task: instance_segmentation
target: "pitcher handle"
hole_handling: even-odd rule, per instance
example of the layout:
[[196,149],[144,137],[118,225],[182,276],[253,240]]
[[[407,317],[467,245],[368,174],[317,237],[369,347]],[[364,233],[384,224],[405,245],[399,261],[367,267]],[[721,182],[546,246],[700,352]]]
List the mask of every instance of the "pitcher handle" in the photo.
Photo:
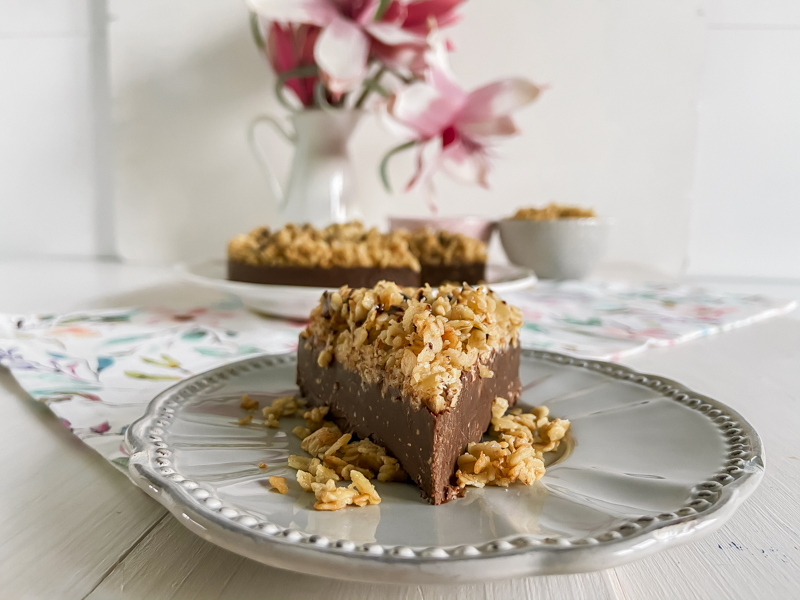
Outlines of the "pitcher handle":
[[280,182],[269,164],[267,154],[264,149],[258,142],[255,136],[255,132],[258,126],[263,123],[268,123],[284,138],[294,145],[296,142],[296,133],[289,131],[282,122],[273,116],[264,114],[256,117],[251,121],[248,127],[248,140],[251,150],[267,180],[278,203],[279,211],[283,211],[286,205],[287,198],[284,195]]

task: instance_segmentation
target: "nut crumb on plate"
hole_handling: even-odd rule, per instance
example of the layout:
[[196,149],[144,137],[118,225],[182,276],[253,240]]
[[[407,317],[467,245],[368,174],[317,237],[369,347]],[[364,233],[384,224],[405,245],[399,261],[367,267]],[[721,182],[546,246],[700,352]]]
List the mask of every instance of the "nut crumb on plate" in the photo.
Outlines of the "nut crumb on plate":
[[288,488],[285,477],[273,476],[267,478],[270,484],[277,492],[281,494],[285,494],[288,492]]
[[470,486],[481,487],[488,485],[506,487],[517,480],[529,486],[541,478],[546,473],[542,454],[556,450],[570,427],[570,421],[560,419],[548,420],[549,410],[545,407],[535,407],[529,414],[514,410],[508,413],[508,402],[502,398],[496,398],[492,407],[491,434],[496,440],[469,444],[467,452],[459,457],[456,477],[460,487]]
[[259,403],[251,398],[248,394],[244,394],[241,400],[240,407],[245,410],[258,409]]

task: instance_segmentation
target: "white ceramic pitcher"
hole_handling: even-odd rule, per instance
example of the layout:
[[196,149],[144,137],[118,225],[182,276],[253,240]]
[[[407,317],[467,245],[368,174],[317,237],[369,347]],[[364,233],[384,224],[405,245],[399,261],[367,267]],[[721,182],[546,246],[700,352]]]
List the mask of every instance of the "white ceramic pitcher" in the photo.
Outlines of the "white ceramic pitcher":
[[[289,132],[279,119],[268,115],[257,116],[251,123],[249,129],[249,141],[253,152],[262,167],[279,205],[280,224],[291,222],[298,223],[310,223],[320,228],[335,222],[340,223],[361,217],[354,172],[348,148],[348,143],[363,114],[360,110],[303,110],[295,113],[290,117],[294,130]],[[255,137],[256,128],[266,122],[296,147],[287,187],[283,189],[278,178],[270,166],[267,153]]]

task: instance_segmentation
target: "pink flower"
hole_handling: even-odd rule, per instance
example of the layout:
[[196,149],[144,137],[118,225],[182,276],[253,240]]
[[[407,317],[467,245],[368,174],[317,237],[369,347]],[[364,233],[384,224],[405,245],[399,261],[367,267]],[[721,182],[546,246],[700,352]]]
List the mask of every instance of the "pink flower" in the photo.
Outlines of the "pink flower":
[[[428,180],[436,169],[441,168],[455,177],[487,187],[486,179],[489,167],[488,150],[491,138],[509,136],[519,132],[510,115],[514,111],[534,101],[542,89],[526,79],[512,78],[494,82],[469,93],[462,90],[442,67],[431,67],[425,81],[415,83],[401,90],[390,101],[387,108],[390,115],[407,129],[419,148],[417,169],[407,187],[411,188],[421,180]],[[436,156],[425,165],[424,151],[429,142],[437,142]],[[387,159],[396,151],[410,147],[409,143],[390,151]],[[383,165],[385,182],[386,158]]]
[[[303,24],[296,25],[273,22],[269,27],[265,45],[265,53],[275,73],[279,75],[301,68],[314,66],[314,47],[321,30],[319,26]],[[285,82],[285,86],[291,89],[306,108],[314,105],[314,87],[318,80],[317,76],[290,78]]]
[[466,0],[246,0],[251,10],[263,18],[284,23],[301,23],[319,26],[322,30],[314,46],[314,58],[325,78],[327,85],[334,97],[340,96],[360,83],[366,74],[370,55],[391,65],[418,63],[418,58],[425,49],[429,30],[434,26],[442,27],[455,23],[458,19],[455,9]]

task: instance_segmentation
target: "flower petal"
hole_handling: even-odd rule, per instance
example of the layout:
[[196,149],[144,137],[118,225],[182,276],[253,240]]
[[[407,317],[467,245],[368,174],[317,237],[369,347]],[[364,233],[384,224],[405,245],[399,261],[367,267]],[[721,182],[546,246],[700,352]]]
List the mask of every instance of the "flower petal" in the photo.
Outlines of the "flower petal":
[[521,107],[534,101],[540,93],[540,88],[528,80],[521,78],[511,78],[489,84],[470,93],[462,110],[457,119],[459,124],[489,121],[508,114]]
[[392,46],[407,44],[426,46],[426,35],[408,31],[393,23],[385,22],[366,24],[364,27],[367,32],[375,38],[384,44]]
[[457,141],[445,147],[439,158],[442,170],[453,178],[466,183],[477,184],[484,188],[488,188],[487,176],[490,165],[487,155],[483,148],[470,146],[461,141]]
[[461,17],[454,11],[466,0],[422,0],[409,3],[406,8],[406,18],[404,23],[404,27],[409,30],[413,29],[419,32],[427,32],[429,25],[429,20],[432,16],[435,19],[437,27],[445,27],[456,23]]
[[456,87],[454,93],[446,93],[451,90],[449,86],[438,87],[426,82],[417,82],[401,90],[395,97],[390,108],[391,114],[399,121],[416,131],[422,139],[429,139],[436,136],[453,123],[454,118],[458,115],[466,99],[466,94]]
[[506,115],[487,120],[469,123],[463,123],[459,125],[459,129],[465,136],[470,138],[475,137],[502,136],[509,136],[518,133],[519,131],[514,122],[510,116]]
[[339,16],[338,9],[328,0],[245,0],[250,10],[268,19],[288,23],[305,23],[319,25],[326,25]]
[[369,40],[360,27],[351,21],[337,17],[321,33],[315,46],[314,55],[317,63],[327,78],[328,87],[333,94],[341,94],[353,88],[364,77],[369,50]]

